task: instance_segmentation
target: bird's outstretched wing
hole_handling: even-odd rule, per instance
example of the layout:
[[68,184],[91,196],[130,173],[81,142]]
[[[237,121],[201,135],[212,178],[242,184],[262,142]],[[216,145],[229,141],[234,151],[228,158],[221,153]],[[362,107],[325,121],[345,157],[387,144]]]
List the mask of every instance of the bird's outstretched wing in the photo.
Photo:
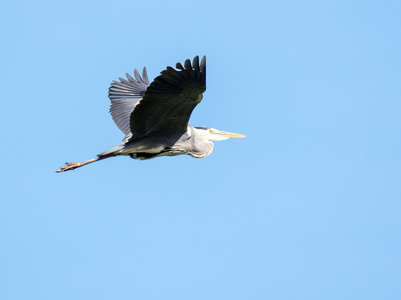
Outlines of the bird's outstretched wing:
[[130,116],[135,107],[143,97],[149,84],[146,68],[144,68],[142,72],[142,78],[136,69],[134,69],[134,75],[135,79],[127,73],[126,76],[128,80],[119,77],[120,82],[113,81],[109,89],[109,93],[108,95],[111,101],[110,112],[113,120],[118,127],[125,135],[123,141],[127,141],[131,137],[130,124]]
[[206,89],[206,57],[203,57],[200,63],[197,55],[191,64],[190,60],[185,60],[184,67],[179,63],[175,64],[178,70],[168,66],[147,88],[143,97],[135,107],[130,116],[130,129],[132,136],[130,140],[136,139],[152,133],[175,135],[181,136],[187,129],[188,121],[192,112],[195,107],[202,99],[202,94]]

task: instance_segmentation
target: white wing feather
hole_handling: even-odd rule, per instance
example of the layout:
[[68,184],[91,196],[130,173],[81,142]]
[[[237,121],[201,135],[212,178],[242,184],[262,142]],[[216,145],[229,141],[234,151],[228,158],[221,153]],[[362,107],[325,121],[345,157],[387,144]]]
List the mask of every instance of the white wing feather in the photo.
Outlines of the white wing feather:
[[134,75],[135,79],[127,73],[126,76],[128,81],[122,78],[119,78],[120,82],[113,81],[109,89],[109,93],[108,95],[111,101],[110,112],[113,120],[117,126],[125,135],[123,142],[127,141],[132,135],[130,129],[130,116],[135,107],[143,97],[149,84],[146,68],[143,68],[142,77],[136,69],[134,69]]

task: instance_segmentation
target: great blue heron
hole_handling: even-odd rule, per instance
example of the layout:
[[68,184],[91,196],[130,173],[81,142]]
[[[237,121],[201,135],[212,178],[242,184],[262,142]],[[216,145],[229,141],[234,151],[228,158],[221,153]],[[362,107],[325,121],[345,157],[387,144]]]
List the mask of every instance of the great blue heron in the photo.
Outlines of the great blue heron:
[[145,67],[141,77],[138,71],[134,69],[134,78],[127,73],[127,80],[119,78],[120,82],[113,81],[108,94],[111,101],[110,113],[117,126],[126,135],[121,143],[99,154],[97,158],[82,162],[67,163],[56,172],[61,172],[74,169],[109,157],[125,155],[135,159],[148,159],[163,156],[170,156],[186,154],[196,158],[202,158],[211,154],[214,146],[211,140],[224,140],[230,138],[241,138],[246,136],[206,127],[192,127],[188,122],[191,114],[196,105],[201,102],[203,93],[206,89],[206,57],[203,57],[199,65],[199,57],[197,56],[193,59],[192,66],[189,59],[185,60],[184,67],[178,62],[175,69],[168,66],[150,85]]

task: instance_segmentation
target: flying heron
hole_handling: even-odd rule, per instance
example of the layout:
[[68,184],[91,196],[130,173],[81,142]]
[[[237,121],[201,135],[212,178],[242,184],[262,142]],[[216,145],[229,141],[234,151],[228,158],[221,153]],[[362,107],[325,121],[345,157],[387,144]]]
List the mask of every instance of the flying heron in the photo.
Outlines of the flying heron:
[[142,70],[142,78],[138,71],[134,68],[134,78],[127,73],[127,79],[119,78],[120,82],[113,81],[108,94],[111,101],[110,113],[114,122],[125,135],[121,143],[97,155],[97,158],[82,162],[67,163],[56,172],[62,172],[75,169],[88,164],[111,157],[123,155],[142,160],[163,156],[172,156],[184,154],[197,158],[203,158],[211,154],[214,145],[211,141],[225,140],[229,138],[242,138],[244,135],[227,132],[207,127],[194,127],[188,124],[191,113],[196,106],[203,98],[202,94],[206,89],[206,57],[204,56],[199,64],[199,57],[197,56],[193,59],[192,66],[189,58],[185,62],[183,67],[181,63],[176,63],[176,69],[168,67],[149,84],[146,68]]

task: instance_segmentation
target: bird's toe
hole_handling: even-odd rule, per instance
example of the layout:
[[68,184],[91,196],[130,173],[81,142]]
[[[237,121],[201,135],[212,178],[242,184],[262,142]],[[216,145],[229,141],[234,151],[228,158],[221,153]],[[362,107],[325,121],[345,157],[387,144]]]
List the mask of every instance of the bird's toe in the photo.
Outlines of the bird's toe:
[[66,166],[64,166],[60,167],[60,170],[55,171],[58,172],[62,172],[75,169],[76,168],[81,166],[82,165],[78,162],[70,163],[66,162]]

